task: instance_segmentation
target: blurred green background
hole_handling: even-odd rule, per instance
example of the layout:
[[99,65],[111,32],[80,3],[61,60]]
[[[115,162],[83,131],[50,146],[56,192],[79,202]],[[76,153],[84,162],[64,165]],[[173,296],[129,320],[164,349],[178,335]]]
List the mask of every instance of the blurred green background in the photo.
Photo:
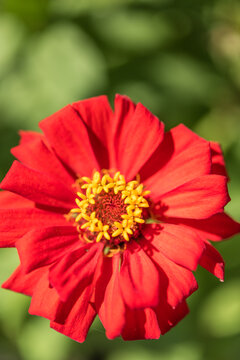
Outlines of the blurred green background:
[[[40,120],[67,104],[88,97],[107,94],[112,102],[116,92],[130,96],[135,102],[141,102],[164,121],[168,129],[182,122],[207,139],[218,141],[222,144],[231,180],[229,187],[232,201],[227,207],[228,212],[240,222],[240,33],[240,1],[234,0],[73,0],[0,0],[0,180],[4,176],[13,159],[9,149],[18,143],[18,129],[37,129]],[[157,341],[124,342],[119,339],[109,341],[105,339],[104,330],[97,320],[93,325],[86,342],[79,344],[49,329],[47,320],[28,315],[29,298],[0,289],[0,360],[95,360],[99,359],[116,360],[211,360],[240,359],[240,236],[234,239],[216,245],[226,260],[226,279],[223,284],[202,269],[198,269],[196,276],[199,283],[199,290],[189,300],[191,312],[180,324]],[[1,283],[9,276],[18,263],[17,255],[14,249],[0,249],[0,277]]]

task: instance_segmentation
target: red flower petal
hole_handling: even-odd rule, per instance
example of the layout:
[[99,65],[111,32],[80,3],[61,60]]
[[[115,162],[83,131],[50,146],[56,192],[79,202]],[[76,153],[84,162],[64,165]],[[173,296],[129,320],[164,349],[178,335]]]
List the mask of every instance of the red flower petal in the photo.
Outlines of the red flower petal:
[[217,175],[205,175],[184,184],[157,199],[154,199],[155,201],[160,200],[164,210],[164,216],[172,217],[203,219],[211,216],[219,212],[223,211],[224,207],[228,202],[230,200],[227,189],[227,180],[225,177]]
[[21,263],[26,273],[43,266],[51,264],[59,259],[69,251],[78,245],[78,234],[76,229],[72,226],[63,226],[61,227],[56,227],[44,228],[33,230],[29,232],[23,237],[17,241],[16,246],[20,257]]
[[93,169],[99,170],[99,166],[96,159],[91,145],[86,127],[75,109],[70,104],[54,114],[40,122],[40,127],[43,131],[52,147],[63,162],[76,174],[84,176],[91,176]]
[[106,335],[108,339],[113,339],[121,334],[124,325],[126,321],[125,316],[125,308],[120,289],[119,276],[119,272],[120,258],[119,254],[118,254],[111,258],[104,258],[101,271],[101,275],[99,279],[96,284],[95,301],[95,305],[100,319],[103,325],[106,330]]
[[41,140],[45,141],[45,139],[44,135],[38,132],[32,131],[25,131],[21,130],[19,131],[20,139],[20,145],[24,145],[30,142],[37,140]]
[[152,309],[149,308],[141,310],[127,309],[126,314],[126,324],[122,332],[122,336],[124,340],[133,340],[154,339],[158,339],[160,336],[160,331],[156,314]]
[[[118,94],[115,97],[114,108],[114,112],[113,131],[113,135],[116,134],[121,131],[122,125],[123,122],[128,123],[130,122],[132,118],[136,108],[136,105],[126,96],[122,96]],[[112,167],[117,169],[117,151],[118,153],[117,147],[111,155],[113,165],[114,166]]]
[[70,174],[64,167],[54,154],[38,136],[34,140],[26,142],[16,147],[11,150],[12,154],[25,165],[35,170],[42,172],[51,176],[71,186],[75,180]]
[[225,163],[222,151],[220,145],[216,142],[210,142],[211,152],[212,164],[211,173],[225,176],[228,178],[228,175],[226,170]]
[[149,160],[140,171],[141,179],[149,190],[151,190],[151,195],[153,198],[158,197],[162,194],[166,193],[193,179],[203,175],[209,174],[211,170],[211,160],[209,143],[205,140],[198,136],[183,125],[179,125],[165,134],[163,141]]
[[34,206],[33,202],[21,196],[15,194],[8,191],[0,191],[0,209],[12,209],[21,208],[19,209],[26,208],[31,208]]
[[2,284],[2,288],[12,290],[12,291],[24,294],[28,296],[32,296],[36,285],[39,280],[43,275],[46,271],[46,268],[43,268],[37,269],[32,272],[28,274],[26,274],[24,268],[23,270],[22,266],[18,266],[18,267],[14,272],[9,278],[9,279]]
[[161,299],[165,298],[169,305],[175,308],[184,299],[192,294],[197,288],[197,283],[191,271],[187,269],[176,264],[167,258],[158,251],[157,252],[148,240],[142,239],[141,241],[141,245],[144,249],[145,253],[146,251],[158,267],[160,279],[160,288],[159,292],[161,295]]
[[[61,311],[59,309],[59,321],[57,318],[55,322],[52,321],[50,324],[51,328],[65,335],[70,337],[72,339],[81,343],[85,341],[88,331],[96,315],[96,313],[92,306],[89,303],[92,292],[92,284],[89,284],[80,295],[75,302],[63,303]],[[62,321],[64,318],[64,322]]]
[[224,280],[224,261],[219,253],[210,243],[206,243],[206,249],[200,261],[200,265],[213,274],[217,277],[222,281]]
[[30,314],[44,317],[50,320],[55,320],[57,311],[59,304],[60,300],[57,291],[53,288],[49,287],[48,271],[45,271],[44,275],[43,275],[35,286],[29,309]]
[[[115,142],[114,135],[121,131],[123,122],[128,123],[130,122],[132,118],[136,108],[136,106],[127,96],[123,96],[118,94],[115,96],[114,107],[114,111],[113,132],[113,136],[114,144],[115,146]],[[117,159],[118,154],[118,150],[116,146],[115,147],[114,151],[111,155],[113,166],[113,168],[118,168]]]
[[90,246],[91,245],[84,245],[80,248],[67,254],[58,262],[51,267],[49,277],[51,285],[55,287],[59,294],[62,301],[67,301],[71,296],[77,287],[79,295],[83,290],[91,281],[95,272],[95,266],[98,261],[98,258],[101,254],[103,244],[101,243]]
[[70,209],[74,206],[74,202],[75,198],[74,192],[69,189],[61,182],[56,179],[52,178],[45,174],[26,167],[20,163],[16,161],[14,161],[12,166],[4,179],[0,185],[2,189],[11,191],[28,199],[40,204],[45,205],[56,207],[62,207],[66,209]]
[[214,215],[207,219],[202,220],[188,219],[171,219],[171,223],[173,221],[178,224],[183,224],[188,226],[194,229],[204,240],[208,239],[212,241],[220,241],[224,239],[228,238],[240,232],[240,223],[236,222],[229,216],[225,213],[220,213]]
[[157,305],[159,301],[159,275],[157,270],[151,260],[146,254],[142,248],[136,243],[129,243],[129,244],[126,250],[123,254],[123,262],[121,266],[120,275],[120,286],[122,294],[124,301],[129,307],[134,309],[148,307],[153,307]]
[[143,234],[146,239],[150,240],[153,247],[162,254],[177,264],[185,267],[191,270],[196,270],[200,259],[205,248],[204,241],[200,238],[198,234],[184,226],[177,225],[171,224],[163,223],[159,225],[147,225],[143,230]]
[[108,158],[114,153],[114,148],[112,135],[113,123],[113,112],[109,104],[107,96],[100,96],[76,102],[72,106],[77,112],[87,127],[89,138],[91,142],[96,157],[101,168],[107,169],[114,168],[114,164],[111,164],[111,159]]
[[178,304],[176,308],[174,309],[167,304],[161,304],[156,308],[154,309],[156,313],[159,325],[161,332],[162,335],[166,333],[168,331],[187,315],[189,311],[188,307],[185,301],[183,301],[179,304]]
[[11,247],[15,246],[15,241],[19,240],[19,239],[29,231],[43,227],[46,227],[50,225],[58,226],[59,225],[69,225],[65,219],[62,214],[58,214],[53,212],[43,211],[39,209],[35,208],[24,208],[20,209],[16,208],[17,209],[0,209],[0,247]]
[[[117,168],[125,175],[127,180],[131,179],[137,174],[140,169],[150,157],[162,140],[164,133],[164,127],[163,123],[159,121],[159,119],[149,112],[143,105],[139,103],[134,110],[134,106],[128,98],[118,95],[115,99],[115,111],[116,131],[115,136]],[[129,117],[131,117],[131,121],[129,121]]]

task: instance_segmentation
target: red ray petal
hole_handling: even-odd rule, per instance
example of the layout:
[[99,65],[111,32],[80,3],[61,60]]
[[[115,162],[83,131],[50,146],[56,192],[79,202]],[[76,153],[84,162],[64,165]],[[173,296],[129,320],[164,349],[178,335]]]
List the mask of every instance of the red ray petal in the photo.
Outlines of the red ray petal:
[[228,238],[240,232],[240,223],[236,222],[229,216],[225,213],[219,213],[214,215],[207,219],[200,220],[192,219],[170,218],[167,220],[177,224],[183,224],[193,229],[205,240],[210,239],[208,240],[215,241],[220,241]]
[[90,283],[84,290],[80,295],[77,300],[72,301],[62,304],[62,308],[58,310],[59,312],[58,317],[55,322],[51,320],[50,326],[55,330],[71,338],[72,339],[81,343],[85,341],[88,331],[96,315],[96,312],[93,308],[90,303],[90,299],[92,292],[92,284]]
[[32,231],[34,229],[38,230],[42,227],[53,226],[67,226],[68,224],[66,220],[62,214],[51,212],[45,211],[35,208],[24,208],[20,209],[16,208],[17,209],[0,209],[0,247],[10,247],[15,246],[15,242],[25,235],[28,231]]
[[183,226],[171,224],[163,223],[159,225],[148,225],[143,228],[143,234],[145,238],[151,241],[151,245],[158,251],[177,264],[185,267],[191,270],[196,270],[200,259],[205,248],[204,242],[197,233]]
[[211,152],[212,163],[211,172],[212,174],[216,174],[226,176],[228,179],[227,169],[226,171],[225,163],[221,147],[217,142],[210,142]]
[[55,289],[49,286],[48,271],[46,271],[35,286],[29,309],[29,314],[34,315],[41,316],[50,320],[55,320],[58,308],[60,301],[59,295]]
[[120,285],[121,291],[124,301],[128,306],[128,307],[138,309],[136,308],[152,307],[157,305],[159,301],[159,275],[157,270],[155,266],[151,260],[144,251],[138,244],[134,242],[129,244],[127,248],[123,254],[123,262],[121,266],[120,273]]
[[11,290],[20,293],[24,294],[28,296],[32,296],[36,285],[39,280],[47,270],[47,268],[45,267],[38,269],[37,269],[32,272],[28,274],[25,273],[25,271],[21,265],[17,267],[17,268],[9,278],[9,279],[2,284],[2,288]]
[[12,154],[25,165],[37,171],[42,172],[59,180],[69,185],[70,186],[74,183],[75,179],[65,168],[61,163],[56,156],[46,145],[41,138],[34,138],[34,140],[26,142],[16,147],[11,150]]
[[16,243],[16,245],[22,265],[26,273],[43,266],[51,264],[65,255],[69,251],[79,246],[80,239],[79,241],[77,230],[71,225],[69,226],[63,226],[44,228],[33,230],[29,232]]
[[8,191],[0,191],[0,209],[12,209],[21,208],[19,209],[26,208],[30,208],[34,207],[34,203],[31,201],[21,196]]
[[141,310],[127,309],[126,314],[126,324],[122,332],[122,336],[124,340],[135,340],[154,339],[158,339],[160,336],[160,331],[155,311],[149,308]]
[[219,212],[223,211],[224,207],[228,202],[230,200],[227,189],[227,180],[225,177],[217,175],[204,175],[186,183],[158,198],[154,199],[156,201],[160,200],[164,208],[164,216],[171,217],[176,217],[202,219],[207,218]]
[[200,265],[207,270],[217,277],[222,281],[224,280],[224,261],[220,254],[210,243],[206,243],[206,248],[200,261]]
[[0,185],[3,190],[11,191],[28,199],[35,202],[40,204],[45,205],[56,207],[61,207],[67,209],[71,209],[74,205],[75,199],[75,195],[71,188],[66,187],[63,183],[54,178],[50,177],[46,174],[36,171],[27,167],[16,161],[14,161],[12,166],[4,179]]
[[40,122],[40,127],[43,131],[50,145],[56,152],[59,157],[76,175],[91,176],[93,169],[99,170],[99,166],[92,149],[87,130],[85,125],[74,108],[70,104],[54,114]]
[[77,112],[85,124],[87,128],[89,137],[91,143],[96,157],[99,163],[101,168],[110,169],[116,167],[111,162],[111,154],[112,156],[114,151],[113,136],[113,112],[109,104],[107,96],[100,96],[76,102],[72,104],[73,107]]
[[168,331],[187,315],[189,311],[188,307],[185,301],[181,301],[183,302],[179,303],[174,310],[172,307],[165,303],[161,304],[156,308],[154,309],[156,313],[158,320],[159,325],[161,332],[162,335],[166,333]]
[[163,123],[159,121],[159,119],[152,114],[140,103],[135,107],[129,98],[117,95],[115,99],[115,114],[116,130],[115,134],[116,154],[116,158],[117,168],[125,175],[127,180],[130,180],[136,176],[140,169],[146,162],[161,142],[164,135],[164,127]]
[[51,267],[49,277],[51,285],[55,287],[59,294],[62,301],[66,301],[70,298],[77,287],[80,294],[86,286],[92,281],[95,271],[96,264],[100,255],[101,255],[103,244],[99,243],[94,245],[84,245],[80,248],[71,252],[66,254],[62,259]]
[[119,271],[120,259],[119,253],[111,258],[104,258],[101,270],[101,274],[96,284],[95,301],[95,305],[100,319],[103,325],[106,330],[106,335],[109,339],[113,339],[118,336],[120,336],[121,332],[126,320],[125,317],[125,308],[120,289]]
[[30,142],[37,140],[41,140],[45,141],[45,138],[43,134],[35,131],[26,131],[21,130],[19,131],[20,139],[20,145],[24,145]]
[[151,196],[154,198],[159,196],[172,190],[189,181],[202,175],[210,174],[211,168],[211,160],[209,142],[208,142],[197,135],[183,125],[180,125],[165,133],[164,139],[150,159],[143,167],[140,171],[141,180],[143,181],[147,189],[151,190]]
[[191,271],[183,267],[176,264],[167,258],[158,251],[156,251],[149,241],[141,238],[141,245],[151,258],[158,267],[160,279],[160,288],[159,292],[161,301],[165,301],[171,306],[175,308],[184,299],[192,294],[197,288],[197,283]]

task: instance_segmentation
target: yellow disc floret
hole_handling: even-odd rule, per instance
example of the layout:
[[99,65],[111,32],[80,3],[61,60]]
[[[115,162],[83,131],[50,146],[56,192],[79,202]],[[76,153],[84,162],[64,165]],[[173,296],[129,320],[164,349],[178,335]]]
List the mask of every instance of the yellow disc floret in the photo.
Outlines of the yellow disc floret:
[[81,230],[86,230],[92,234],[97,242],[104,240],[110,242],[119,241],[129,241],[140,225],[145,222],[143,214],[144,210],[150,206],[145,196],[151,192],[144,190],[143,184],[140,184],[139,178],[130,182],[126,182],[125,178],[119,171],[111,176],[109,171],[102,173],[95,171],[92,178],[84,177],[77,180],[81,187],[81,191],[78,191],[76,201],[77,208],[72,209],[70,213]]

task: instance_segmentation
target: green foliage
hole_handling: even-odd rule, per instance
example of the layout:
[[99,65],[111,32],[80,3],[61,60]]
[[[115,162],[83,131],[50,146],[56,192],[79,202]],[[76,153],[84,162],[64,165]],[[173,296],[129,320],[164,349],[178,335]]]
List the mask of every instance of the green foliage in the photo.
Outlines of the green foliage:
[[[222,144],[231,181],[229,185],[232,201],[227,207],[228,212],[240,221],[240,165],[240,6],[238,0],[205,0],[199,1],[181,0],[0,0],[0,179],[4,176],[13,159],[9,152],[11,147],[17,144],[17,133],[20,128],[36,130],[39,121],[70,102],[104,93],[108,95],[112,101],[116,92],[128,95],[136,102],[140,101],[165,122],[167,129],[182,122],[207,139],[218,141]],[[33,360],[103,359],[176,360],[238,360],[240,351],[240,289],[239,285],[240,265],[240,237],[216,245],[226,261],[226,281],[224,285],[200,268],[196,274],[200,290],[190,298],[191,314],[159,341],[124,342],[120,338],[113,341],[106,340],[103,328],[98,319],[94,322],[86,342],[80,345],[49,329],[47,321],[27,314],[29,298],[0,289],[0,359]],[[0,251],[0,277],[1,283],[7,278],[18,264],[18,258],[14,248]]]

